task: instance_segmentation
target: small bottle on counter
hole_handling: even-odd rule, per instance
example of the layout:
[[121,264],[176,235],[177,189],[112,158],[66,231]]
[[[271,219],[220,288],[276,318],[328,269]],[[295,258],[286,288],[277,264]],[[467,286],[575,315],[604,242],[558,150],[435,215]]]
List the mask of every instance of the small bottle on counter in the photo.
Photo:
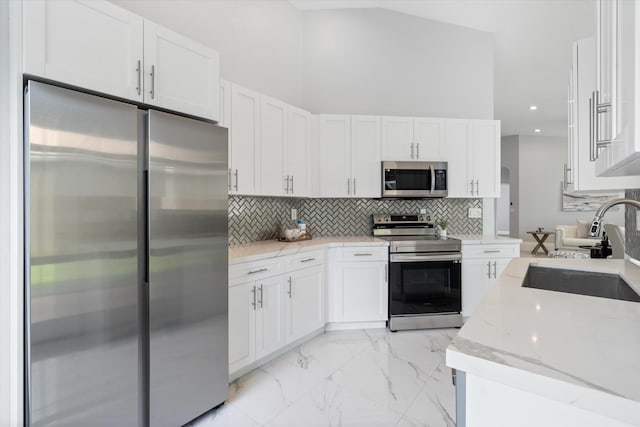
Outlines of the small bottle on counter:
[[306,226],[307,225],[304,219],[298,219],[297,223],[299,232],[300,232],[300,237],[302,237],[306,236],[306,231],[307,233]]

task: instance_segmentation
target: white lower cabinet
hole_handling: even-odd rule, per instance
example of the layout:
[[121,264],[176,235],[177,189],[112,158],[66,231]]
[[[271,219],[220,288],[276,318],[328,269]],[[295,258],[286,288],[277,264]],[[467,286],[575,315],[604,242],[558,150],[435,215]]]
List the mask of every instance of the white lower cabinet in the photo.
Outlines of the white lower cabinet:
[[288,344],[324,327],[324,249],[291,255],[232,265],[229,272],[230,281],[229,296],[229,370],[232,375],[236,372],[276,352]]
[[388,247],[358,247],[356,248],[340,248],[332,249],[331,279],[329,292],[330,306],[328,311],[329,317],[328,321],[333,323],[346,322],[365,322],[386,321],[388,317]]
[[484,296],[509,263],[513,257],[519,257],[519,243],[494,243],[490,244],[478,244],[462,245],[462,314],[465,318],[471,316],[473,312]]

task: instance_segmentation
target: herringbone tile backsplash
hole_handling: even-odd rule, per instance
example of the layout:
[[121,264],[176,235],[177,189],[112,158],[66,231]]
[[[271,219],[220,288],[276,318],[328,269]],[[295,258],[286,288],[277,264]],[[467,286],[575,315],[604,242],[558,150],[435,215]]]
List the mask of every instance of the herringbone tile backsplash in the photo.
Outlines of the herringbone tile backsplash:
[[294,222],[289,219],[292,207],[298,210],[298,217],[306,220],[308,224],[308,232],[314,236],[368,236],[372,234],[372,213],[417,213],[424,207],[435,223],[444,218],[449,220],[449,234],[482,234],[482,219],[469,219],[467,213],[469,208],[482,208],[482,199],[436,199],[414,200],[370,199],[300,199],[265,197],[229,196],[229,244],[233,245],[278,238],[284,229],[294,227]]

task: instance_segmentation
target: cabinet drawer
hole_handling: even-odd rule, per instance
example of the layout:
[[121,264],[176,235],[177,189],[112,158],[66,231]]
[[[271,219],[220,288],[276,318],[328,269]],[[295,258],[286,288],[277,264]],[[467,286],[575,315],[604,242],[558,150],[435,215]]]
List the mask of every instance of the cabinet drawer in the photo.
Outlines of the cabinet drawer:
[[231,285],[243,283],[249,281],[257,280],[284,273],[284,265],[285,257],[277,257],[263,260],[244,263],[230,266],[229,271],[229,281]]
[[504,258],[519,257],[520,244],[492,244],[488,245],[462,245],[462,253],[463,259],[492,258]]
[[364,261],[388,261],[388,249],[385,245],[380,247],[347,247],[343,248],[342,253],[342,261]]
[[286,263],[286,271],[292,271],[314,266],[321,265],[324,263],[324,250],[318,250],[316,251],[310,251],[288,256]]

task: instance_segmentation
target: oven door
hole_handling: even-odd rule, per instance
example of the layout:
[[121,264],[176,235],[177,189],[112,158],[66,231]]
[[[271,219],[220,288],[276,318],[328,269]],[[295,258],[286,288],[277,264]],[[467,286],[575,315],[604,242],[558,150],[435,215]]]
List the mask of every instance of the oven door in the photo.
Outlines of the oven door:
[[383,162],[382,173],[382,196],[394,198],[405,197],[434,198],[447,197],[447,162],[441,162],[434,163],[430,162],[388,162]]
[[402,316],[449,313],[459,313],[461,309],[461,255],[457,253],[418,253],[414,254],[390,254],[389,311],[390,316]]

